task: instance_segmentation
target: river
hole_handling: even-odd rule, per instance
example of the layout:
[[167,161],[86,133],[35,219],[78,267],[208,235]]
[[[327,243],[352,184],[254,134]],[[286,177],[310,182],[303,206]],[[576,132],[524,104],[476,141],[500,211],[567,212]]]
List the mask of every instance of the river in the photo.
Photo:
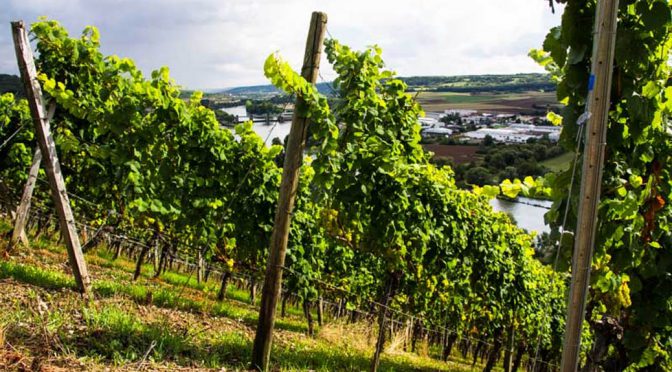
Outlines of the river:
[[[545,232],[550,232],[550,228],[544,224],[544,215],[553,202],[547,201],[543,201],[525,198],[518,198],[522,203],[513,202],[497,199],[493,199],[490,203],[495,210],[512,214],[516,221],[519,227],[540,233]],[[271,142],[273,138],[278,137],[283,141],[289,133],[291,126],[291,121],[281,122],[273,121],[268,124],[261,122],[255,122],[253,128],[258,135],[263,139],[268,139],[267,144]],[[245,107],[244,105],[222,109],[227,113],[238,116],[242,120],[248,119]],[[524,203],[530,203],[544,206],[548,208],[538,207]]]
[[[521,203],[497,199],[490,200],[490,203],[495,210],[504,212],[511,213],[516,221],[518,226],[529,231],[535,231],[540,234],[543,232],[550,232],[549,226],[544,223],[544,215],[552,205],[551,201],[538,200],[521,197],[517,200]],[[543,207],[538,207],[524,203],[528,203],[545,206]]]
[[[253,124],[253,128],[257,134],[269,144],[276,137],[283,141],[290,131],[292,121],[288,120],[283,122],[272,121],[268,124],[264,122],[256,122]],[[246,120],[248,118],[245,106],[244,105],[227,108],[223,108],[222,110],[232,115],[238,116],[239,120]]]

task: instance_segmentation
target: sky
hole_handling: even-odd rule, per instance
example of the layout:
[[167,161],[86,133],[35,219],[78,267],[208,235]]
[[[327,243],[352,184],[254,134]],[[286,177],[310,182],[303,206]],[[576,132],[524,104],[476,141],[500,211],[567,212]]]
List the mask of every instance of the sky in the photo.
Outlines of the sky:
[[[100,30],[102,53],[132,58],[146,75],[162,66],[168,66],[175,81],[186,88],[210,90],[247,85],[267,84],[267,79],[263,75],[263,62],[270,53],[277,52],[298,70],[302,60],[311,12],[317,10],[328,13],[328,33],[342,43],[358,49],[375,44],[381,46],[387,67],[402,76],[488,74],[532,72],[544,72],[526,55],[531,48],[540,48],[547,31],[560,23],[561,8],[551,13],[547,0],[241,0],[0,0],[0,45],[0,73],[18,74],[8,21],[21,19],[32,24],[41,15],[60,21],[69,31],[71,36],[79,36],[86,25],[94,25]],[[335,75],[324,59],[321,64],[322,79],[331,80]]]

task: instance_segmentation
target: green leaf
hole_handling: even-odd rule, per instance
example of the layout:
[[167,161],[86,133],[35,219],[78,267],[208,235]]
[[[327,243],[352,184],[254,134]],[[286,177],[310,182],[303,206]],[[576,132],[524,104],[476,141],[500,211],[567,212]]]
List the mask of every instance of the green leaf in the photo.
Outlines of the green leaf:
[[660,90],[660,89],[657,83],[653,81],[649,81],[644,87],[642,91],[642,95],[647,98],[652,98],[659,94]]
[[634,174],[629,177],[629,181],[630,185],[634,188],[638,188],[642,186],[643,180],[641,176],[635,175]]
[[[646,27],[650,29],[660,29],[668,25],[672,20],[672,13],[669,5],[666,1],[662,0],[657,0],[656,2],[655,0],[649,9],[644,8],[641,15],[643,21]],[[639,2],[644,4],[647,2]]]

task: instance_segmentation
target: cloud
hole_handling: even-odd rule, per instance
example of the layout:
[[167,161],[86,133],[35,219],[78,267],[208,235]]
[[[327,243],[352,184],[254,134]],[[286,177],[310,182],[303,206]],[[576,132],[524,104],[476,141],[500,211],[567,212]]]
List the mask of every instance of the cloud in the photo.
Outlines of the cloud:
[[[73,35],[78,35],[87,24],[100,28],[103,53],[131,57],[147,73],[164,65],[169,66],[176,81],[187,87],[206,89],[266,83],[262,70],[263,62],[268,54],[278,51],[298,69],[301,60],[311,11],[318,9],[325,11],[329,17],[328,29],[331,35],[355,48],[376,44],[382,47],[387,65],[402,75],[446,75],[542,71],[526,56],[528,49],[540,46],[548,29],[559,23],[561,10],[552,15],[546,0],[511,0],[503,1],[481,0],[424,0],[420,1],[380,0],[230,0],[226,1],[208,0],[9,0],[0,21],[8,26],[0,34],[0,72],[16,73],[15,61],[8,21],[21,18],[31,23],[41,15],[61,21]],[[323,76],[327,79],[333,78],[333,73],[323,60]]]

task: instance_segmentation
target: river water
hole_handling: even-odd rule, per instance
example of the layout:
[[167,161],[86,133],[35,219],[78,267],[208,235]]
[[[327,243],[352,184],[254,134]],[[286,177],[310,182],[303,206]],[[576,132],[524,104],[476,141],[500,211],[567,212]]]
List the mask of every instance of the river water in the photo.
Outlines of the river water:
[[[519,198],[520,203],[497,199],[493,199],[490,203],[495,210],[512,214],[516,221],[519,227],[523,228],[529,231],[535,231],[540,234],[543,232],[550,232],[550,228],[544,224],[544,215],[548,210],[547,208],[551,206],[552,202],[548,201],[543,201],[525,198]],[[272,139],[278,137],[282,142],[289,133],[291,126],[291,121],[281,122],[272,121],[268,124],[263,122],[255,122],[253,128],[257,134],[269,144],[271,143]],[[246,120],[248,116],[244,105],[222,109],[227,113],[238,116],[240,120]],[[546,208],[538,207],[524,203],[528,203],[545,206]]]
[[[283,122],[271,121],[270,123],[262,122],[255,122],[252,127],[255,131],[262,139],[267,140],[266,143],[270,144],[275,137],[279,138],[282,142],[289,133],[291,126],[291,119]],[[248,118],[245,106],[234,106],[236,107],[224,108],[222,110],[232,115],[238,116],[240,120],[247,120]]]
[[[529,231],[530,232],[535,231],[539,234],[546,232],[550,232],[549,226],[544,224],[544,215],[552,205],[551,201],[538,200],[521,197],[517,200],[521,203],[497,199],[490,200],[490,205],[496,210],[512,214],[517,223],[518,226]],[[545,206],[543,207],[539,207],[523,203],[528,203]]]

